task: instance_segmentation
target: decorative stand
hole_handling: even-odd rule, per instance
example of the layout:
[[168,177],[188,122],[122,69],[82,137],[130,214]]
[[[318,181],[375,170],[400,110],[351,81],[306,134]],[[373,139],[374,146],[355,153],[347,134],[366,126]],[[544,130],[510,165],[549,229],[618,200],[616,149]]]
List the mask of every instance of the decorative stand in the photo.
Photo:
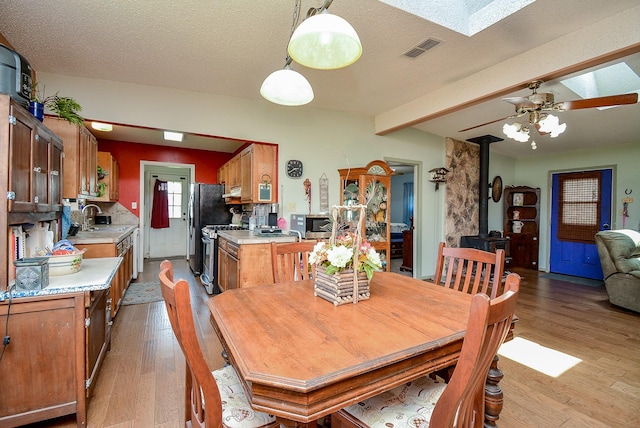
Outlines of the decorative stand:
[[[322,298],[332,303],[336,306],[351,302],[355,304],[360,300],[366,300],[370,298],[369,284],[366,272],[358,272],[353,269],[347,269],[341,272],[330,275],[326,274],[326,269],[321,266],[317,267],[314,289],[314,295]],[[332,210],[332,233],[330,239],[330,244],[335,246],[338,233],[339,225],[345,225],[349,226],[349,221],[345,222],[343,218],[343,214],[347,214],[347,219],[353,219],[355,211],[357,219],[352,220],[351,223],[357,222],[356,225],[353,261],[358,260],[362,237],[366,216],[366,205],[351,205],[349,206],[334,206]]]

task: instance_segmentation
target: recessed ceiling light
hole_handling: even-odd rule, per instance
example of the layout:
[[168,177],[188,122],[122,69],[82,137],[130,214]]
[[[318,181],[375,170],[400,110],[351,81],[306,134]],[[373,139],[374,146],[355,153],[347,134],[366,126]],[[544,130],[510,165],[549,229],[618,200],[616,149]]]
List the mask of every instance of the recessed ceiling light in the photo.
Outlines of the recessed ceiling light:
[[92,122],[91,124],[92,128],[99,131],[110,132],[113,130],[113,126],[110,124],[98,122]]
[[183,134],[179,132],[164,131],[164,138],[165,140],[181,142],[183,141]]

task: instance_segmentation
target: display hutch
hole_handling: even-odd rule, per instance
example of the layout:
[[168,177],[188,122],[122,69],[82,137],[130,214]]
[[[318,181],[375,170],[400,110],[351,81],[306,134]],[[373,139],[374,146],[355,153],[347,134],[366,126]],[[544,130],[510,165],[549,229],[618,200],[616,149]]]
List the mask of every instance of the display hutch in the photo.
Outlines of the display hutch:
[[538,269],[539,240],[540,196],[540,188],[535,188],[523,186],[509,186],[504,189],[504,213],[503,217],[504,236],[510,240],[510,258],[504,263],[509,267],[520,267],[532,269]]
[[363,167],[339,169],[340,179],[340,195],[342,203],[346,206],[360,204],[366,205],[366,238],[381,256],[386,272],[390,269],[389,259],[390,255],[390,222],[391,176],[393,171],[384,161],[375,160]]

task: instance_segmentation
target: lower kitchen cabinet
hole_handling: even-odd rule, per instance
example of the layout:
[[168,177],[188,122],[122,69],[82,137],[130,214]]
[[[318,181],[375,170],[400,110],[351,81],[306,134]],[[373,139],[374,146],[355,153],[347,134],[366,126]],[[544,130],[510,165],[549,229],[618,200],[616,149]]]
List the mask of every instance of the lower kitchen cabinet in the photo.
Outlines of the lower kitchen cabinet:
[[15,427],[69,414],[77,414],[77,426],[86,426],[87,400],[93,388],[98,371],[110,345],[110,318],[108,308],[109,289],[13,299],[10,306],[7,301],[0,301],[0,320],[9,315],[8,330],[10,340],[0,365],[0,377],[4,386],[0,400],[0,427]]
[[123,297],[133,277],[133,235],[129,234],[116,243],[84,244],[74,244],[80,250],[85,250],[83,258],[120,257],[123,259],[111,285],[111,292],[110,296],[111,302],[111,318],[115,318],[120,306]]
[[221,292],[236,288],[273,283],[270,242],[245,244],[237,244],[224,238],[219,235],[218,242],[218,283]]

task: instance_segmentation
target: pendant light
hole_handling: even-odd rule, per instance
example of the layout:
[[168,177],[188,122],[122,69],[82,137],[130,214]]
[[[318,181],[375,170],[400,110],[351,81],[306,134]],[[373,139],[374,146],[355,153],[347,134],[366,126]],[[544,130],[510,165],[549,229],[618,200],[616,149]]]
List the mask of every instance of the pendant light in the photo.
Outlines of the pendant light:
[[306,104],[312,101],[314,97],[313,89],[305,77],[301,74],[295,71],[290,68],[291,58],[288,58],[284,68],[271,73],[264,81],[260,90],[261,95],[267,100],[277,104],[288,106],[298,106]]
[[[271,73],[264,81],[260,89],[261,95],[267,100],[277,104],[288,106],[297,106],[304,105],[312,101],[314,97],[313,89],[305,77],[301,74],[291,69],[290,65],[292,61],[291,57],[287,54],[284,68]],[[296,0],[294,7],[291,35],[298,21],[301,4],[301,0]]]
[[327,9],[333,0],[325,0],[324,4],[319,9],[313,8],[309,9],[307,17],[293,33],[289,41],[288,52],[292,59],[300,64],[310,68],[328,70],[342,68],[352,64],[358,60],[362,53],[362,46],[359,38],[355,30],[345,19],[329,13]]

